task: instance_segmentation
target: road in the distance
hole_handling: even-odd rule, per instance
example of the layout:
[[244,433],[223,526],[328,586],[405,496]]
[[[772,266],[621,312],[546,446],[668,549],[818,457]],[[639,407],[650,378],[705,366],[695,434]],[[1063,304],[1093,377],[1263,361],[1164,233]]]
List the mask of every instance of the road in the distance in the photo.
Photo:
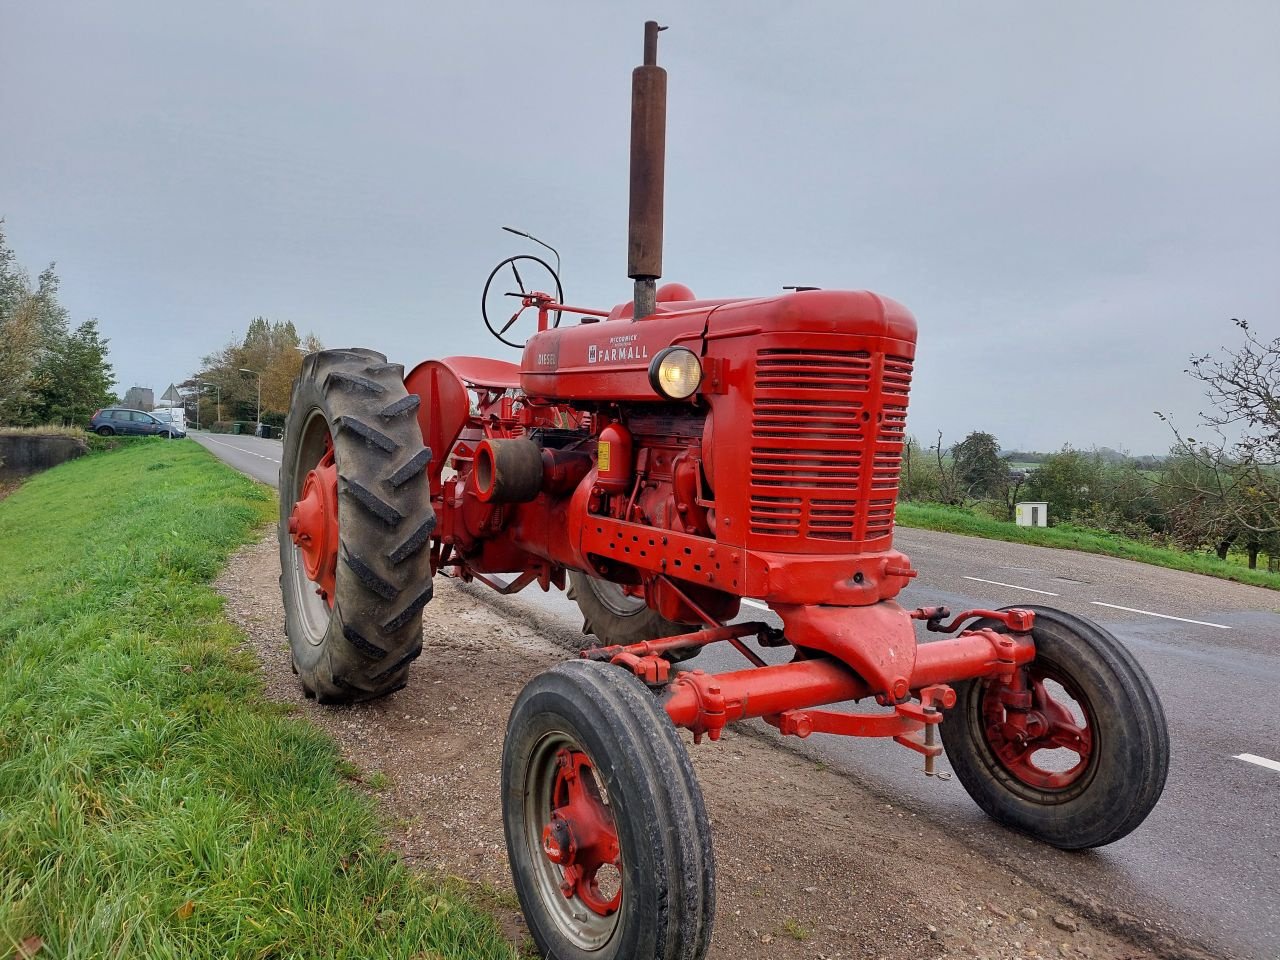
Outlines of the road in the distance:
[[[1156,930],[1166,929],[1192,936],[1226,957],[1273,960],[1280,956],[1280,770],[1235,758],[1241,753],[1280,762],[1280,723],[1271,704],[1280,681],[1280,593],[1111,558],[899,528],[895,546],[910,554],[921,575],[899,599],[906,606],[945,604],[955,610],[1020,603],[1049,605],[1096,620],[1118,635],[1150,673],[1164,703],[1174,747],[1169,782],[1159,806],[1134,834],[1101,850],[1067,855],[998,827],[981,814],[956,781],[925,779],[916,756],[890,743],[819,736],[787,743],[845,771],[887,800],[942,821],[1028,879],[1134,916]],[[474,596],[570,643],[577,639],[581,620],[575,606],[559,595],[532,590],[507,598],[477,587]],[[252,437],[191,435],[241,471],[275,485],[282,444]],[[708,671],[745,667],[732,650],[713,649],[691,663]],[[772,614],[744,605],[744,619],[776,620]]]
[[204,446],[221,459],[242,472],[275,488],[278,482],[278,474],[283,445],[280,441],[264,439],[252,436],[217,434],[191,430],[187,436]]

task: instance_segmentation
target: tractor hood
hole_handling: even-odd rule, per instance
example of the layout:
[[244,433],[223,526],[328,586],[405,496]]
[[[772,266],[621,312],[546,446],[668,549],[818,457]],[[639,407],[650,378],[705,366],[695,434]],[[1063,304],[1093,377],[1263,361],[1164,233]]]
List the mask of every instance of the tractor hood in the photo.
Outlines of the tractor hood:
[[659,301],[657,314],[638,321],[631,318],[631,303],[616,306],[607,319],[547,330],[531,337],[524,350],[520,370],[522,390],[529,396],[553,399],[606,402],[665,402],[651,387],[648,373],[651,360],[665,347],[684,345],[702,357],[719,354],[714,342],[789,333],[813,337],[818,344],[828,336],[858,336],[902,344],[900,352],[913,354],[917,324],[907,309],[894,301],[866,291],[828,291],[814,290],[756,299]]

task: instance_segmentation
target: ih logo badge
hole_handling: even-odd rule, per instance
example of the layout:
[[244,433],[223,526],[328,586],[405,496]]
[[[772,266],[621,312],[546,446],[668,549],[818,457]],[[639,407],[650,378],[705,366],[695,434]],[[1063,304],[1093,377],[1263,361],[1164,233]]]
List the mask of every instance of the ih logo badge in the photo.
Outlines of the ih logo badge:
[[598,349],[596,344],[589,344],[587,362],[590,364],[597,363]]

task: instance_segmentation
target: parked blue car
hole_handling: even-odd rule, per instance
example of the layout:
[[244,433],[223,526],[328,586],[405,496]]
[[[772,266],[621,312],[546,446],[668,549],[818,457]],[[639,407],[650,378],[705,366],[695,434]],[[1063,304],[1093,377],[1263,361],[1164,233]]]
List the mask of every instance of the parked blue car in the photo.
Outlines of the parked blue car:
[[117,407],[99,409],[90,420],[89,429],[103,436],[120,435],[155,435],[170,438],[185,436],[184,432],[144,411]]

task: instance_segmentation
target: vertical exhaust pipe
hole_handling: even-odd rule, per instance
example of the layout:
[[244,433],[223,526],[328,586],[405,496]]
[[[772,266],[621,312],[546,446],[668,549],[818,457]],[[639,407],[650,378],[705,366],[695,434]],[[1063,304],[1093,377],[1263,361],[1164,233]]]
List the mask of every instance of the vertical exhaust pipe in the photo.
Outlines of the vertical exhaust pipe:
[[662,274],[662,261],[666,112],[666,71],[656,63],[658,33],[666,28],[648,20],[645,24],[643,65],[633,69],[628,254],[628,277],[634,280],[634,300],[633,317],[639,320],[656,312],[656,281]]

